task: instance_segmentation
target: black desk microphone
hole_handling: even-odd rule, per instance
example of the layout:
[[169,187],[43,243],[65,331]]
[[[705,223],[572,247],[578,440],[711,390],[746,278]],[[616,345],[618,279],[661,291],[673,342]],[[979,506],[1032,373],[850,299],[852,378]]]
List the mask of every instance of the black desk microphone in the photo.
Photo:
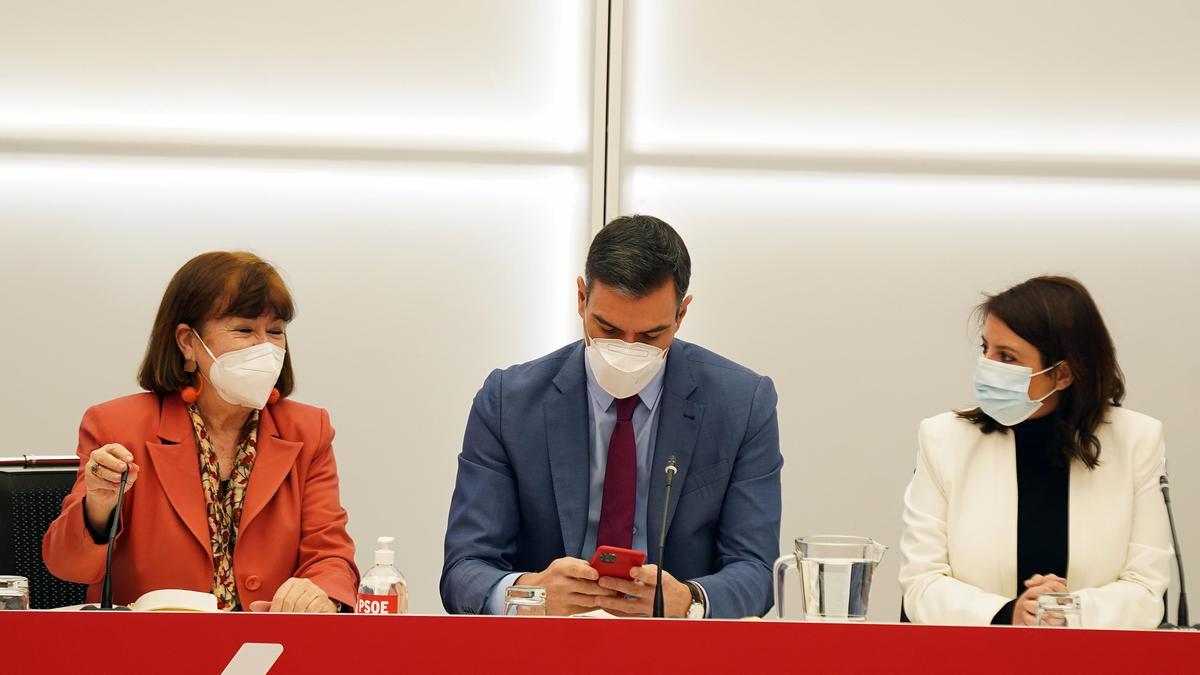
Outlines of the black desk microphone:
[[109,528],[106,557],[105,574],[102,585],[101,602],[99,606],[91,605],[83,606],[83,610],[124,611],[129,611],[129,607],[123,606],[114,607],[112,601],[112,557],[115,538],[120,527],[121,511],[128,478],[128,469],[122,473],[118,496],[111,524]]
[[665,470],[666,476],[666,485],[662,516],[662,522],[660,533],[656,586],[653,602],[653,617],[665,617],[662,585],[662,577],[665,560],[664,556],[668,514],[673,478],[677,471],[677,459],[673,454],[668,460]]
[[1183,561],[1175,524],[1169,492],[1169,484],[1164,460],[1163,472],[1159,481],[1168,515],[1173,546],[1177,565],[1179,582],[1179,594],[1177,608],[1177,623],[1173,625],[1165,620],[1158,628],[1163,629],[1200,630],[1200,625],[1190,625],[1189,621]]

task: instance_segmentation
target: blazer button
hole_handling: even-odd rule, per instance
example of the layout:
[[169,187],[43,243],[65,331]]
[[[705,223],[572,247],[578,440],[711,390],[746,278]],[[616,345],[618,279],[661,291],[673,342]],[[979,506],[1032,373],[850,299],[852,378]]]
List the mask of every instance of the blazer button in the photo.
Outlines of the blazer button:
[[246,588],[251,591],[256,591],[260,589],[262,585],[262,581],[261,578],[255,575],[252,575],[246,578],[245,584]]

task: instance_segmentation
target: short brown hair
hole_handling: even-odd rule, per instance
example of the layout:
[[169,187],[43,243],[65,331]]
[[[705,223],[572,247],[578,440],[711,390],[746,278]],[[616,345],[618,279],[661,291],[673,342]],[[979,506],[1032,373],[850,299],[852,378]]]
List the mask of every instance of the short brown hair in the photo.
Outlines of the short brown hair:
[[[171,279],[162,298],[149,339],[146,353],[138,374],[138,383],[142,388],[162,395],[177,392],[193,383],[193,376],[184,370],[184,360],[176,341],[176,327],[182,323],[191,326],[198,332],[205,321],[227,317],[257,318],[270,313],[280,320],[290,322],[294,315],[294,305],[289,291],[275,268],[254,254],[246,252],[213,251],[196,256],[183,265]],[[282,396],[287,397],[295,387],[290,344],[276,386]]]
[[[1043,276],[1028,280],[996,295],[989,296],[976,310],[981,322],[991,315],[1003,321],[1011,330],[1038,350],[1044,366],[1065,361],[1071,369],[1073,384],[1059,393],[1062,398],[1056,411],[1056,434],[1061,458],[1066,464],[1079,459],[1089,470],[1098,467],[1101,447],[1096,431],[1110,407],[1119,407],[1125,395],[1124,376],[1117,361],[1115,346],[1096,304],[1084,286],[1075,279],[1057,276]],[[958,416],[979,425],[984,433],[1003,432],[1007,429],[978,408],[958,412]]]

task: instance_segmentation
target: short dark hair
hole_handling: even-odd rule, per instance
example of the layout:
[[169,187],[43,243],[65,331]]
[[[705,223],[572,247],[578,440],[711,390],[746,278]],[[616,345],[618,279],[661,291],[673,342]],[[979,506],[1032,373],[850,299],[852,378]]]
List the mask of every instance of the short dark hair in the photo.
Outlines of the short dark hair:
[[[1016,334],[1033,345],[1040,352],[1043,368],[1064,360],[1071,370],[1073,381],[1070,387],[1060,392],[1061,399],[1055,413],[1057,442],[1065,465],[1077,459],[1090,469],[1098,467],[1101,447],[1096,431],[1110,407],[1119,407],[1125,395],[1124,376],[1117,361],[1115,346],[1096,304],[1084,286],[1075,279],[1057,276],[1041,276],[1026,281],[996,295],[989,296],[976,310],[981,322],[991,315],[1002,321]],[[1006,429],[978,408],[958,412],[958,416],[979,425],[985,434]]]
[[590,244],[585,267],[585,280],[589,294],[594,280],[599,281],[627,297],[640,298],[659,288],[669,280],[674,282],[678,305],[685,299],[690,280],[691,262],[687,248],[679,234],[663,220],[652,216],[635,214],[616,218],[603,227]]
[[[139,385],[144,389],[163,395],[179,391],[192,384],[193,376],[184,370],[184,359],[178,347],[175,335],[177,326],[183,322],[199,332],[204,321],[232,316],[253,319],[268,313],[285,322],[291,322],[295,311],[290,293],[275,268],[252,253],[215,251],[196,256],[182,266],[168,284],[155,319],[144,359],[138,374]],[[290,344],[276,387],[284,398],[290,394],[295,386]]]

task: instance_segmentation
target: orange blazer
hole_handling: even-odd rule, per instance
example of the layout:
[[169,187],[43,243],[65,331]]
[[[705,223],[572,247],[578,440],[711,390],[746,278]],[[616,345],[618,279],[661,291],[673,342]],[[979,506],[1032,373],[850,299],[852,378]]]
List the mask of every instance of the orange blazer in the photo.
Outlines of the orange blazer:
[[[200,479],[198,453],[192,423],[180,396],[141,393],[93,406],[82,417],[79,438],[80,475],[43,540],[43,557],[50,572],[64,580],[88,584],[88,601],[98,601],[105,565],[106,544],[96,544],[85,523],[83,471],[92,451],[108,443],[120,443],[131,452],[141,471],[137,481],[124,497],[121,528],[113,546],[113,601],[125,605],[151,590],[172,588],[211,592],[214,570],[206,506]],[[234,553],[234,572],[242,609],[257,600],[271,600],[277,588],[290,577],[308,578],[344,606],[354,608],[359,576],[354,560],[354,545],[346,530],[347,514],[340,503],[337,472],[331,445],[334,433],[326,410],[284,399],[265,408],[260,415],[256,461],[249,480]]]

